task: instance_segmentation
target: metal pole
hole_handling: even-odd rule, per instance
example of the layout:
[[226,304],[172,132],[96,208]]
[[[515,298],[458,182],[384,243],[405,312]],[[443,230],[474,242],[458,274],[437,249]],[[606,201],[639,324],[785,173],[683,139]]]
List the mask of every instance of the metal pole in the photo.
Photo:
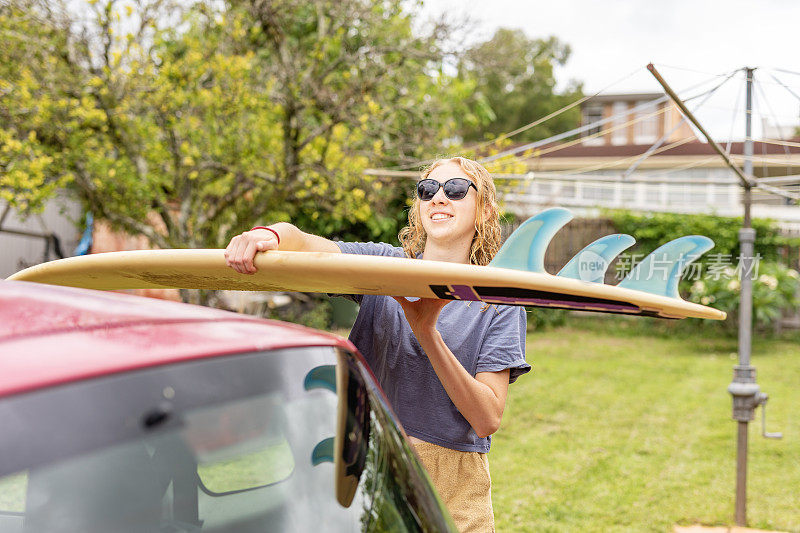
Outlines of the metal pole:
[[737,424],[737,462],[736,483],[735,516],[735,522],[737,526],[746,526],[747,474],[748,436],[749,422],[739,421]]
[[[751,215],[752,187],[761,185],[753,178],[752,172],[753,168],[752,159],[753,151],[752,128],[752,90],[754,69],[746,68],[747,86],[745,161],[744,170],[739,169],[711,137],[660,75],[651,63],[648,68],[682,112],[699,130],[740,179],[743,187],[744,223],[739,232],[740,248],[740,270],[741,276],[739,318],[739,364],[734,367],[734,378],[728,389],[733,401],[733,419],[737,421],[737,463],[735,516],[736,526],[746,526],[746,493],[748,434],[748,423],[754,419],[755,409],[760,405],[764,405],[769,397],[761,391],[756,382],[756,369],[750,365],[752,330],[752,278],[754,262],[754,253],[755,231],[751,226]],[[763,436],[767,438],[782,438],[781,433],[769,433],[764,429]]]
[[[740,232],[740,252],[742,263],[741,293],[739,324],[739,366],[749,366],[751,349],[752,311],[752,266],[754,251],[755,231],[751,225],[751,187],[748,182],[744,187],[743,201],[744,205],[744,215],[743,226]],[[746,68],[747,79],[746,104],[746,135],[744,147],[744,172],[746,176],[752,176],[753,169],[752,106],[753,68]]]
[[[758,393],[755,368],[750,365],[752,338],[752,274],[754,255],[755,230],[751,226],[751,204],[752,200],[750,183],[745,183],[743,193],[744,215],[743,228],[739,231],[740,251],[740,280],[741,286],[739,310],[739,365],[734,370],[734,383],[753,384],[750,388],[754,393]],[[754,407],[733,415],[738,422],[737,445],[737,479],[735,513],[735,521],[737,526],[746,526],[746,521],[748,428],[754,414]],[[746,134],[744,149],[744,174],[751,177],[753,164],[752,114],[753,68],[746,68],[746,118],[745,122]]]

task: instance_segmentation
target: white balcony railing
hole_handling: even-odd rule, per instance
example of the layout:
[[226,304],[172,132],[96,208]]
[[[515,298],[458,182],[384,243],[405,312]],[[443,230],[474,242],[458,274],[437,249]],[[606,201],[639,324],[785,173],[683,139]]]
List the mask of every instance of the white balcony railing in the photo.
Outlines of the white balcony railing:
[[[528,216],[550,206],[560,206],[574,208],[580,214],[603,208],[624,209],[649,212],[700,213],[714,214],[722,216],[742,216],[741,189],[735,177],[707,177],[699,179],[691,177],[655,178],[632,175],[627,180],[618,175],[579,175],[559,174],[555,175],[537,174],[517,177],[495,176],[501,198],[509,211],[521,216]],[[769,206],[757,203],[772,198],[756,193],[753,216],[776,219],[787,230],[800,231],[800,207],[781,204],[773,201]]]

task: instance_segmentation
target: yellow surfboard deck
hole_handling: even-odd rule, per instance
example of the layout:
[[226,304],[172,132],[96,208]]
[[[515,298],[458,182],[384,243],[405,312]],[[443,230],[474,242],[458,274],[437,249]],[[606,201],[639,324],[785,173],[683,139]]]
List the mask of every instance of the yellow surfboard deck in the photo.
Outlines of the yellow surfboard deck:
[[723,320],[727,315],[721,311],[675,298],[624,288],[534,272],[488,266],[481,266],[403,258],[312,252],[272,251],[258,254],[254,262],[259,271],[252,275],[239,274],[226,265],[222,249],[178,249],[103,253],[64,259],[38,265],[14,274],[7,279],[104,290],[152,288],[175,288],[260,291],[293,291],[350,294],[373,294],[481,301],[486,303],[583,310],[678,319],[689,317]]

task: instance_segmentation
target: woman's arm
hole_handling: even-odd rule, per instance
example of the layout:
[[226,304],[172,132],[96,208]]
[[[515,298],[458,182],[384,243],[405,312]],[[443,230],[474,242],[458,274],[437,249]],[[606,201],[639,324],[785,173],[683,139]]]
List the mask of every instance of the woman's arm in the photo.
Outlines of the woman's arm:
[[479,437],[483,438],[492,434],[499,429],[506,401],[509,382],[510,370],[477,373],[475,377],[471,376],[447,346],[436,328],[436,321],[443,307],[449,302],[445,300],[429,299],[424,298],[410,303],[406,298],[395,298],[403,309],[406,317],[416,337],[429,359],[440,381],[451,400]]
[[238,272],[245,274],[251,274],[257,271],[253,262],[256,253],[271,250],[308,251],[339,253],[340,249],[334,242],[325,238],[304,232],[291,224],[282,222],[269,226],[274,232],[263,229],[258,229],[245,232],[232,238],[225,251],[226,264]]

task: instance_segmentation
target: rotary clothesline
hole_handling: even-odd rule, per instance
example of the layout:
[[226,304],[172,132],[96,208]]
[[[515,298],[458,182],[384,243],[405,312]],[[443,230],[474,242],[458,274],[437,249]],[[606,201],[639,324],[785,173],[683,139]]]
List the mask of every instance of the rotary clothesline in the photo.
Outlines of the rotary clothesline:
[[[619,119],[617,116],[608,117],[551,137],[543,140],[513,148],[479,160],[484,164],[529,150],[538,150],[535,154],[519,159],[522,161],[571,146],[587,140],[601,136],[638,122],[650,119],[665,111],[663,110],[644,115],[640,114],[634,119],[623,124],[603,129],[577,140],[568,141],[559,145],[546,146],[562,139],[581,134]],[[586,101],[599,95],[611,87],[635,75],[641,69],[637,69],[590,96],[584,97],[546,116],[510,132],[501,135],[495,139],[467,147],[465,150],[473,150],[485,147],[534,127]],[[728,73],[718,74],[683,91],[688,91],[704,85],[717,78],[725,78],[716,87],[691,97],[685,98],[685,102],[701,97],[706,96],[703,103],[723,85],[742,69],[736,69]],[[668,97],[664,96],[626,111],[626,115],[638,112],[667,101]],[[426,160],[391,168],[399,170],[422,166],[434,160]],[[784,144],[780,141],[772,140],[766,140],[761,142],[786,146],[800,146],[797,142]],[[794,96],[800,99],[788,86],[773,76],[777,82]],[[730,151],[732,131],[726,146],[726,152]],[[737,90],[737,104],[734,109],[734,114],[737,110],[740,95]],[[673,68],[695,72],[699,71],[667,66]],[[543,150],[538,149],[545,146]]]
[[638,115],[636,118],[609,128],[602,129],[592,134],[555,145],[544,148],[536,149],[528,155],[524,155],[528,150],[522,152],[523,156],[515,158],[516,161],[524,161],[537,158],[541,156],[561,150],[584,142],[625,128],[636,123],[650,119],[664,114],[669,108],[663,107],[657,111],[646,115]]
[[[630,78],[641,71],[640,67],[589,96],[584,97],[545,116],[510,132],[505,133],[494,139],[465,147],[464,152],[473,151],[488,146],[539,125],[561,114],[590,99],[597,97],[610,88]],[[572,136],[581,134],[616,120],[616,115],[602,119],[534,143],[526,144],[480,160],[484,164],[509,155],[540,147]],[[687,88],[680,92],[688,92],[714,81],[716,78],[725,77],[723,84],[741,68],[721,74],[715,75]],[[669,100],[665,95],[659,98],[639,105],[627,111],[627,113],[636,113]],[[420,168],[434,161],[434,159],[416,161],[412,163],[390,167],[384,170],[405,170],[415,168]],[[711,90],[686,98],[686,102],[701,97],[717,89],[719,85]],[[638,121],[643,120],[648,117],[641,116],[634,120]]]
[[[630,165],[623,175],[623,179],[628,178],[641,164],[645,160],[656,153],[659,149],[681,125],[686,122],[687,118],[681,114],[681,120],[668,132],[667,132],[659,139],[644,153],[635,161]],[[720,83],[706,94],[704,99],[697,105],[693,111],[695,111],[704,105],[716,92],[720,88],[732,78],[738,71],[734,71]]]
[[770,139],[759,139],[757,142],[762,144],[775,145],[790,147],[800,147],[800,142],[786,141],[782,140]]
[[[508,155],[512,155],[542,146],[546,146],[551,142],[570,136],[583,133],[601,125],[618,120],[619,115],[613,115],[603,119],[552,137],[505,151],[478,161],[482,163],[487,163],[499,159]],[[635,119],[609,129],[602,130],[593,134],[563,143],[563,147],[571,146],[633,124],[653,117],[668,110],[666,106],[653,114],[643,115],[639,113],[667,101],[669,97],[665,95],[660,98],[646,102],[626,111],[626,116],[632,113],[636,115]],[[688,97],[683,101],[688,102],[701,97],[706,97],[700,105],[706,102],[713,94],[736,74],[741,69],[737,69],[727,75],[723,81],[711,89],[693,96]],[[561,145],[556,145],[541,151],[537,150],[534,156],[559,150]],[[695,89],[707,83],[712,80],[707,80],[691,87],[684,92]],[[530,156],[519,159],[523,161],[531,158]]]

